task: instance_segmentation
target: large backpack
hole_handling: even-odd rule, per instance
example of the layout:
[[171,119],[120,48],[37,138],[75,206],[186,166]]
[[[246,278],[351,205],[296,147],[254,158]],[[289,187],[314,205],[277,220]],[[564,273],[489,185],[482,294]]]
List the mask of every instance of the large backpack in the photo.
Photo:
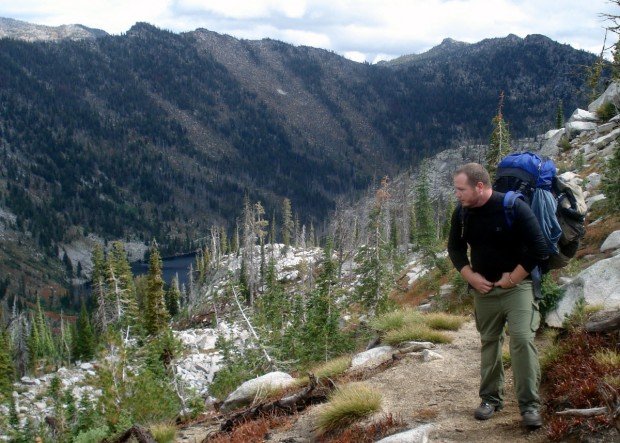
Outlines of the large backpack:
[[579,243],[585,232],[584,223],[586,208],[580,186],[573,181],[557,177],[555,163],[551,160],[529,152],[511,154],[503,158],[498,165],[493,189],[505,193],[504,205],[507,222],[510,227],[514,219],[514,205],[517,198],[521,198],[529,204],[537,218],[547,242],[550,258],[543,271],[564,267],[576,253]]

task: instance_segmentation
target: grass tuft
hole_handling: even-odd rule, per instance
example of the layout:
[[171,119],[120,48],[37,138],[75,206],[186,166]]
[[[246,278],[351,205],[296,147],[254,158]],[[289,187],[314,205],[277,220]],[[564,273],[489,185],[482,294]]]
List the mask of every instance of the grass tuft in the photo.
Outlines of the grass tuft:
[[159,423],[152,425],[149,429],[157,443],[170,443],[174,442],[176,437],[177,429],[175,425],[170,423]]
[[[317,380],[337,377],[345,372],[351,366],[352,356],[348,355],[343,355],[313,367],[308,371],[316,376]],[[295,386],[301,386],[306,385],[310,382],[308,376],[303,376],[295,380]]]
[[319,411],[317,419],[317,430],[322,434],[339,429],[345,428],[353,423],[370,415],[380,410],[382,398],[381,394],[376,390],[363,383],[352,383],[337,389],[331,397],[328,403]]
[[394,346],[407,341],[429,341],[435,343],[448,343],[452,342],[452,338],[446,334],[442,332],[434,330],[423,324],[410,324],[396,330],[388,331],[385,336],[384,341],[390,345]]
[[611,349],[603,349],[596,352],[593,357],[594,361],[600,365],[607,368],[611,369],[615,369],[620,367],[620,353],[617,352]]
[[371,320],[370,324],[372,328],[380,331],[385,332],[401,328],[408,324],[422,323],[423,319],[423,315],[418,311],[414,309],[408,308],[408,309],[392,311],[381,315]]
[[431,329],[446,330],[457,331],[463,324],[466,320],[466,318],[462,316],[453,315],[444,313],[432,313],[424,315],[424,321]]

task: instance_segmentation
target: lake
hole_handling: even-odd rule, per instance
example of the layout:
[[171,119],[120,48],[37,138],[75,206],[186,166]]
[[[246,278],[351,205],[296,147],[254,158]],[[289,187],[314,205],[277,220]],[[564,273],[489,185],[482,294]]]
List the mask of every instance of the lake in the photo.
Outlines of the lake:
[[[195,270],[195,262],[196,254],[194,253],[185,255],[167,258],[162,259],[162,272],[164,281],[169,285],[176,274],[178,276],[180,289],[184,283],[188,287],[190,264]],[[143,275],[147,273],[148,271],[149,264],[144,262],[135,262],[131,264],[131,266],[134,276]]]

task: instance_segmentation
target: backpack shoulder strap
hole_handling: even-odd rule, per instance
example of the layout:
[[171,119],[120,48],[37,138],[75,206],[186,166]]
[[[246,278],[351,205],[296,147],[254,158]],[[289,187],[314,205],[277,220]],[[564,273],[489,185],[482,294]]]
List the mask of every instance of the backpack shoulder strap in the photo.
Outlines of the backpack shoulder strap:
[[503,203],[504,211],[507,224],[509,228],[512,228],[513,223],[515,219],[515,208],[516,200],[520,198],[520,199],[524,200],[523,194],[513,191],[508,191],[504,196]]
[[461,224],[460,236],[461,240],[465,238],[467,219],[468,219],[468,212],[467,208],[463,208],[459,203],[458,209],[459,207],[459,216]]

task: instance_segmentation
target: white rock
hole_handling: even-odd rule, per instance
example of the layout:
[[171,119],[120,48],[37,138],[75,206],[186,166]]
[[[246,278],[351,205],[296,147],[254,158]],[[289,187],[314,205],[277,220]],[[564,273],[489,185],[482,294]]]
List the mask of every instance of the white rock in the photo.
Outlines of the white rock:
[[45,410],[47,406],[45,402],[36,402],[35,401],[34,406],[41,411],[43,411]]
[[593,110],[592,112],[585,110],[577,108],[573,113],[567,122],[596,122],[599,120],[597,116]]
[[593,113],[597,111],[602,105],[608,102],[613,103],[616,107],[620,107],[620,84],[613,82],[608,87],[605,92],[594,101],[588,106],[588,111]]
[[596,132],[599,134],[605,134],[612,131],[613,129],[617,127],[617,122],[609,122],[602,125],[597,126]]
[[620,248],[620,230],[619,230],[612,232],[606,239],[601,246],[600,250],[603,252]]
[[285,388],[294,383],[294,378],[288,374],[283,372],[272,372],[245,382],[227,397],[221,408],[222,411],[228,411],[243,404],[251,402],[260,391],[265,392],[274,389]]
[[382,439],[375,443],[427,443],[429,440],[429,435],[430,431],[434,428],[434,424],[425,424],[414,429],[396,434]]
[[586,189],[591,189],[596,187],[600,185],[601,181],[601,176],[599,173],[593,172],[586,177],[587,181]]
[[79,368],[86,371],[91,370],[94,368],[93,364],[88,362],[86,362],[80,364]]
[[429,362],[435,360],[443,359],[443,355],[442,357],[439,353],[429,350],[430,349],[426,349],[422,351],[422,358],[424,362]]
[[431,349],[435,348],[435,344],[431,342],[425,342],[409,341],[403,343],[399,345],[399,351],[402,353],[417,352],[426,349]]
[[596,123],[590,122],[575,121],[566,123],[565,128],[568,134],[580,133],[586,131],[592,131],[596,129]]
[[426,303],[419,305],[417,308],[418,311],[423,312],[429,312],[431,311],[433,307],[432,303]]
[[548,131],[543,137],[544,142],[540,150],[540,154],[543,156],[549,156],[547,157],[556,156],[559,152],[559,148],[558,144],[566,132],[566,128],[557,129]]
[[612,309],[620,307],[620,255],[599,261],[583,271],[569,283],[561,287],[564,292],[564,297],[560,300],[556,309],[547,315],[546,322],[549,326],[556,327],[561,327],[565,316],[571,314],[577,301],[583,298],[588,305],[601,305],[607,309]]
[[29,386],[36,386],[41,384],[40,380],[31,378],[27,376],[23,376],[20,381],[21,381],[22,384]]
[[587,198],[586,201],[586,203],[589,210],[593,204],[598,201],[604,200],[606,197],[602,194],[598,194]]
[[595,139],[590,142],[593,147],[600,150],[607,146],[611,143],[615,141],[620,135],[620,127],[607,134],[602,136]]
[[387,361],[391,360],[396,349],[390,346],[383,346],[375,348],[360,353],[354,356],[351,363],[350,370],[369,369],[376,367]]

